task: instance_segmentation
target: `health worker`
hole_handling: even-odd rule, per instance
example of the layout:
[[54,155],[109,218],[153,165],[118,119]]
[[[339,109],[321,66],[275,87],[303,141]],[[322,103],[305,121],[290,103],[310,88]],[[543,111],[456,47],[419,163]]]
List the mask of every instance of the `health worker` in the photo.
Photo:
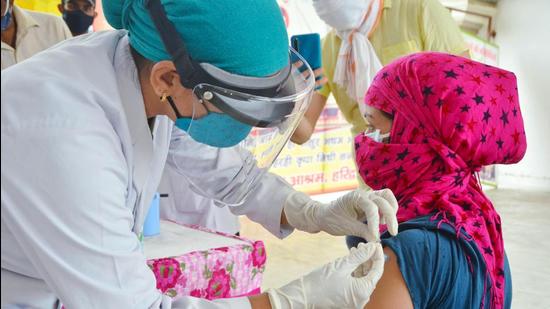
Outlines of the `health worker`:
[[[296,191],[279,178],[266,172],[290,137],[307,108],[315,85],[313,73],[306,65],[305,75],[291,63],[286,29],[276,0],[219,1],[211,0],[113,0],[104,2],[105,17],[116,30],[88,34],[66,41],[1,72],[1,258],[2,306],[56,308],[62,304],[67,308],[358,308],[366,304],[383,270],[384,259],[378,233],[379,223],[386,223],[393,234],[397,234],[397,203],[391,191],[354,191],[328,204],[319,203]],[[324,231],[333,235],[357,235],[369,240],[345,256],[283,286],[256,296],[209,301],[192,297],[183,297],[174,301],[157,290],[155,278],[147,265],[140,241],[144,219],[166,163],[175,167],[197,192],[257,221],[280,238],[288,235],[294,228],[313,233]],[[260,140],[267,146],[258,151],[249,151],[252,142]],[[249,136],[253,127],[258,127],[257,136]],[[194,142],[181,138],[181,134],[188,134]],[[203,156],[204,147],[215,149]]]

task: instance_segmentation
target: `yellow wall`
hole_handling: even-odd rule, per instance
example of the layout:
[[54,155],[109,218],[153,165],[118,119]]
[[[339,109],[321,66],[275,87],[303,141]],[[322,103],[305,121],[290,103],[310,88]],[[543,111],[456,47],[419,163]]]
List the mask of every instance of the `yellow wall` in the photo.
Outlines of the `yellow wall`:
[[25,9],[42,12],[53,14],[59,16],[61,15],[57,7],[61,2],[61,0],[16,0],[15,3],[18,6]]

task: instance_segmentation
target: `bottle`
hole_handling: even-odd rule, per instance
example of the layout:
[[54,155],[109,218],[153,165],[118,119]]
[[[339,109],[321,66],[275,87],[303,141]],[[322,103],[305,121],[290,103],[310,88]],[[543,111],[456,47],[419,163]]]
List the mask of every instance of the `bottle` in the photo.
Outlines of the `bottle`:
[[160,204],[160,196],[157,191],[154,196],[149,208],[148,213],[145,219],[143,227],[143,236],[148,237],[155,236],[160,234],[160,212],[159,208]]

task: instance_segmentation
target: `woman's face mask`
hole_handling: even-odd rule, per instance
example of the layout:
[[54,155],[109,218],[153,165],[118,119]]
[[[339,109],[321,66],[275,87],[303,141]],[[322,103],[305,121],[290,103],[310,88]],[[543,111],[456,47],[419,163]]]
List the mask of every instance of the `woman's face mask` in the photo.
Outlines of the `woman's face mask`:
[[377,129],[371,126],[369,126],[369,128],[365,131],[364,135],[379,143],[389,143],[390,139],[390,132],[389,132],[382,134],[380,133],[380,129]]
[[212,112],[202,118],[196,119],[189,117],[176,118],[175,125],[180,129],[185,131],[196,141],[213,147],[222,148],[235,146],[246,138],[249,134],[252,128],[251,126],[242,123],[225,114],[217,113]]
[[[246,138],[252,130],[252,126],[240,122],[234,119],[229,115],[209,110],[207,106],[203,105],[207,112],[207,114],[195,119],[181,115],[176,105],[171,97],[166,97],[167,100],[176,115],[175,126],[182,130],[187,132],[194,140],[200,143],[219,148],[230,147],[235,146]],[[195,108],[192,113],[195,114]]]

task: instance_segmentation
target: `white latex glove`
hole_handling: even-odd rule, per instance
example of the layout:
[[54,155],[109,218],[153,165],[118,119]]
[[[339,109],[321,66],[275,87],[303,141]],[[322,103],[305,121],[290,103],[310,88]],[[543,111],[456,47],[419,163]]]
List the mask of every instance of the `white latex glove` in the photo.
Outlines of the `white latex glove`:
[[[267,291],[273,309],[322,308],[363,308],[367,303],[378,282],[382,275],[384,266],[384,258],[382,246],[379,242],[362,243],[356,248],[351,249],[349,255],[338,259],[325,265],[302,277],[278,289],[271,289]],[[370,265],[370,268],[363,268],[363,276],[357,277],[355,269],[363,265]]]
[[[398,225],[396,215],[398,206],[397,201],[390,189],[377,191],[357,189],[328,204],[324,204],[313,200],[306,194],[299,192],[294,192],[288,197],[284,206],[284,210],[287,220],[294,228],[312,233],[323,231],[336,236],[352,235],[364,238],[370,242],[379,241],[379,224],[386,224],[390,234],[396,236],[398,229]],[[363,223],[365,220],[368,224]]]

